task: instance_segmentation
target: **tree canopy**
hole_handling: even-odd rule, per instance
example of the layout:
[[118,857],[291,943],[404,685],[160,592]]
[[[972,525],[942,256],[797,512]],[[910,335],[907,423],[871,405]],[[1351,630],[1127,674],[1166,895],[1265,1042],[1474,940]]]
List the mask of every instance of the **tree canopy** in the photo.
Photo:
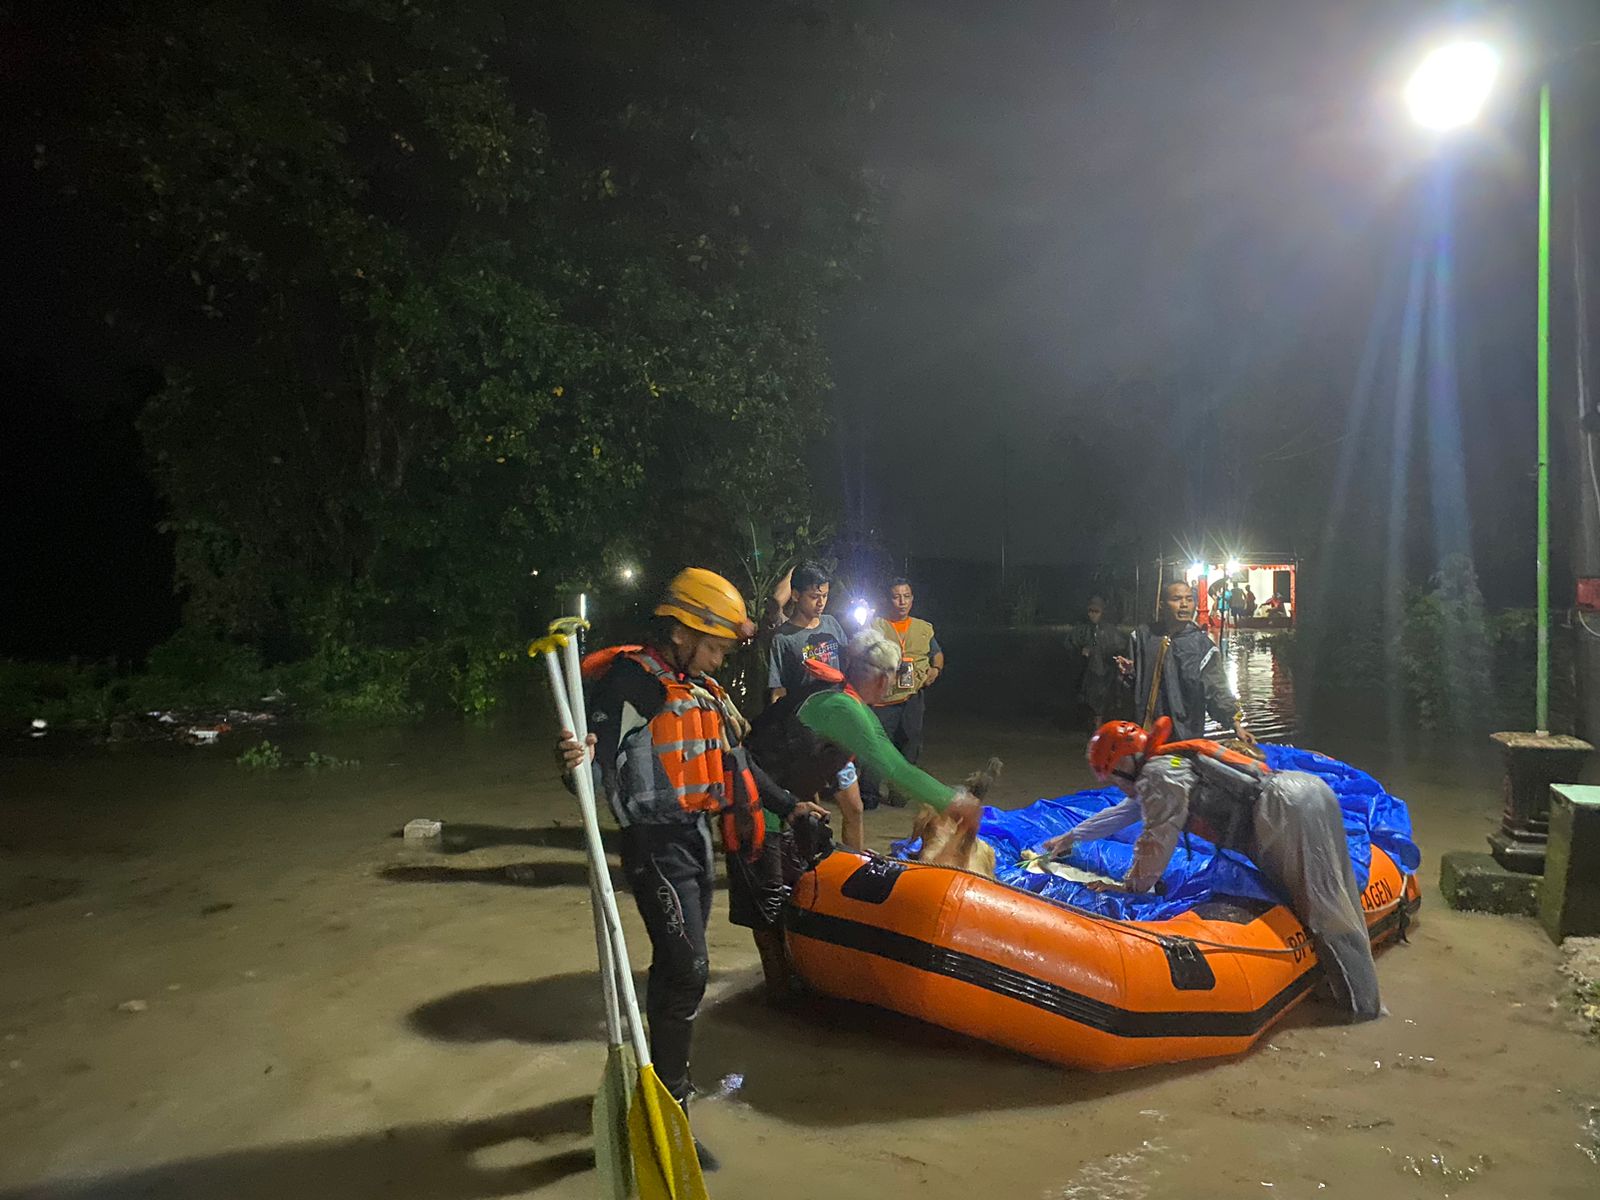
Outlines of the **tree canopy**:
[[81,14],[54,48],[74,111],[42,119],[37,161],[74,199],[111,219],[121,296],[104,315],[164,363],[166,380],[140,421],[176,536],[177,579],[192,623],[292,659],[430,652],[436,674],[479,679],[562,582],[581,583],[625,559],[667,570],[690,558],[731,569],[739,546],[807,521],[806,442],[825,426],[829,368],[817,331],[832,296],[872,245],[874,193],[857,145],[873,106],[874,36],[839,5],[673,5],[642,0],[298,0],[285,4],[130,0]]

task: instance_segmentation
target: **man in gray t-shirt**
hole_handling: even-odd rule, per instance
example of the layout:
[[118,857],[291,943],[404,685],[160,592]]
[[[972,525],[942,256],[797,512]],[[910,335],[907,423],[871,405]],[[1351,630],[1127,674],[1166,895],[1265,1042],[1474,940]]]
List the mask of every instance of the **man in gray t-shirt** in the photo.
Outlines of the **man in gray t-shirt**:
[[808,679],[805,663],[815,660],[835,669],[842,669],[843,655],[849,637],[837,619],[825,613],[830,586],[826,573],[818,566],[808,563],[794,569],[791,582],[794,610],[790,618],[775,631],[769,652],[768,702],[776,702],[788,690],[797,689]]

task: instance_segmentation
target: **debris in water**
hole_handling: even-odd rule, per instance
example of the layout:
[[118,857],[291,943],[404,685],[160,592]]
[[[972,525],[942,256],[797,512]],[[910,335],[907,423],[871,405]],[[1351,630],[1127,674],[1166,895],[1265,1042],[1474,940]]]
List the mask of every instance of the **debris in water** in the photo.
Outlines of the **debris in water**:
[[442,833],[442,821],[418,818],[408,822],[404,828],[403,835],[405,839],[412,840],[438,838]]
[[1586,1142],[1575,1143],[1576,1148],[1594,1164],[1600,1167],[1600,1106],[1589,1106],[1586,1119],[1581,1127],[1585,1135]]
[[1393,1069],[1427,1074],[1442,1077],[1447,1074],[1444,1068],[1437,1066],[1435,1057],[1427,1055],[1397,1054],[1391,1065]]
[[511,882],[521,884],[532,884],[536,878],[535,864],[527,863],[514,863],[505,866],[505,875]]
[[139,999],[131,999],[116,1005],[117,1011],[127,1013],[137,1013],[146,1011],[148,1008],[148,1004],[145,1000]]
[[1169,1174],[1164,1168],[1169,1160],[1186,1163],[1188,1155],[1174,1153],[1168,1145],[1159,1139],[1143,1140],[1137,1148],[1081,1164],[1070,1180],[1060,1190],[1047,1193],[1049,1200],[1145,1200],[1150,1194],[1151,1184]]
[[38,738],[45,736],[48,726],[47,720],[43,718],[34,718],[31,723],[31,737]]
[[1466,1167],[1455,1167],[1447,1164],[1442,1154],[1434,1153],[1423,1158],[1407,1155],[1399,1165],[1402,1172],[1423,1180],[1438,1180],[1443,1186],[1443,1194],[1448,1197],[1457,1187],[1474,1181],[1494,1163],[1488,1155],[1475,1155]]
[[710,1094],[709,1099],[718,1100],[723,1100],[731,1098],[744,1086],[745,1076],[741,1073],[729,1073],[721,1078],[715,1091]]

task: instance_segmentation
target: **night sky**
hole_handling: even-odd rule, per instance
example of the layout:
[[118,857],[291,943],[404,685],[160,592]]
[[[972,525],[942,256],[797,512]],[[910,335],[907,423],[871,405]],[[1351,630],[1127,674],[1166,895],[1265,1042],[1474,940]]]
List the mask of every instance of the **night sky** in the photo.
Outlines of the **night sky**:
[[[1099,543],[1093,514],[1108,503],[1142,513],[1157,542],[1222,532],[1251,548],[1312,552],[1332,534],[1366,544],[1383,511],[1407,274],[1447,262],[1453,359],[1425,362],[1419,394],[1453,370],[1415,435],[1435,447],[1440,420],[1458,423],[1456,467],[1419,466],[1424,484],[1468,480],[1471,538],[1493,600],[1521,600],[1532,514],[1533,88],[1513,77],[1480,129],[1442,148],[1406,125],[1397,84],[1438,23],[1414,3],[1205,0],[972,3],[918,0],[884,8],[886,80],[870,158],[884,185],[883,252],[831,319],[840,435],[837,476],[816,481],[896,554],[996,559],[1005,496],[1013,562],[1064,563],[1094,556]],[[32,177],[27,132],[5,128],[4,197],[0,366],[10,429],[3,448],[6,653],[137,653],[176,619],[157,501],[144,479],[132,421],[159,365],[130,358],[101,325],[92,239]],[[1208,441],[1209,414],[1241,397],[1281,397],[1288,418],[1246,447]],[[1141,449],[1154,439],[1196,446],[1196,470],[1174,480],[1139,473]],[[1600,11],[1561,3],[1545,19],[1568,41],[1600,36]],[[1461,524],[1442,540],[1467,539],[1467,518],[1424,488],[1411,491],[1423,516]],[[1280,480],[1268,491],[1222,485],[1216,461],[1243,455],[1246,476]],[[1330,517],[1328,496],[1341,454],[1350,457],[1349,510]],[[1373,361],[1367,423],[1357,421],[1363,357]],[[1447,545],[1423,537],[1410,556],[1413,570]],[[1108,445],[1126,470],[1107,471]]]
[[[1530,90],[1516,79],[1479,128],[1441,147],[1408,124],[1397,91],[1406,69],[1439,26],[1414,4],[1209,2],[1189,4],[917,4],[924,17],[897,48],[879,157],[889,183],[884,266],[840,324],[837,361],[842,413],[914,467],[901,472],[865,471],[866,509],[905,551],[993,558],[997,553],[1002,463],[1009,478],[1012,552],[1017,561],[1068,561],[1094,551],[1094,531],[1073,520],[1083,501],[1074,433],[1115,413],[1118,393],[1154,393],[1174,426],[1235,395],[1276,395],[1305,414],[1306,437],[1285,448],[1317,472],[1336,460],[1369,337],[1393,360],[1401,313],[1382,309],[1385,288],[1429,238],[1439,208],[1452,205],[1459,392],[1469,475],[1494,496],[1495,515],[1533,509],[1524,477],[1533,448],[1531,405],[1508,410],[1508,396],[1530,396],[1533,381],[1534,129]],[[1221,505],[1199,472],[1195,481],[1138,481],[1130,469],[1126,502],[1167,508],[1171,535],[1204,536],[1213,521],[1259,549],[1306,549],[1322,508],[1279,493]],[[1129,424],[1125,447],[1133,469],[1149,427]],[[1205,453],[1273,453],[1278,440],[1252,446],[1210,447]]]

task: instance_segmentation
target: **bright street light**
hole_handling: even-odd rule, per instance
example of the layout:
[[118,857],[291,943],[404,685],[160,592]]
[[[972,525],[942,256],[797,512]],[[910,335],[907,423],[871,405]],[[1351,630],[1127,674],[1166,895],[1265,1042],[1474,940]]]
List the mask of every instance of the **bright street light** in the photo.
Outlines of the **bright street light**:
[[[1537,511],[1536,584],[1537,594],[1535,730],[1543,736],[1549,728],[1549,369],[1551,92],[1548,80],[1540,88],[1538,162],[1537,369]],[[1472,123],[1482,111],[1499,73],[1500,57],[1492,47],[1480,41],[1461,41],[1438,47],[1425,57],[1404,88],[1404,98],[1414,120],[1431,130],[1446,131]]]
[[636,574],[635,568],[631,566],[623,566],[619,572],[621,580],[625,583],[633,583]]
[[1226,571],[1229,576],[1236,576],[1242,571],[1242,565],[1238,559],[1229,559],[1226,565]]
[[1442,132],[1472,123],[1481,113],[1499,72],[1500,60],[1493,48],[1482,42],[1457,42],[1437,48],[1427,55],[1411,76],[1404,89],[1404,99],[1413,118],[1424,127]]

